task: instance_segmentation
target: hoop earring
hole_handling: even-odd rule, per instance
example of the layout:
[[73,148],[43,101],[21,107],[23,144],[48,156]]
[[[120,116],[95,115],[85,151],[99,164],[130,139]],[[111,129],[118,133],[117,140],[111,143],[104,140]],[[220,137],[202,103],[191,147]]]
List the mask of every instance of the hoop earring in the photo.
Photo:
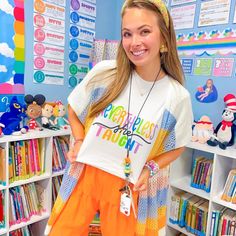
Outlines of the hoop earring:
[[163,43],[160,48],[160,53],[164,53],[168,52],[168,49],[167,48]]

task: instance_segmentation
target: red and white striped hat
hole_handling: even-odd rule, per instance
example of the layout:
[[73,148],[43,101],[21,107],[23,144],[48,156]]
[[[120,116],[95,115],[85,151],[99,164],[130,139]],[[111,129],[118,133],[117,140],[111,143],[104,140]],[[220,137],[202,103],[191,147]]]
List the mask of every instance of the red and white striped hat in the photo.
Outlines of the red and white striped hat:
[[236,112],[236,99],[235,95],[231,94],[227,94],[224,98],[224,101],[226,105],[226,109],[227,109],[233,112]]

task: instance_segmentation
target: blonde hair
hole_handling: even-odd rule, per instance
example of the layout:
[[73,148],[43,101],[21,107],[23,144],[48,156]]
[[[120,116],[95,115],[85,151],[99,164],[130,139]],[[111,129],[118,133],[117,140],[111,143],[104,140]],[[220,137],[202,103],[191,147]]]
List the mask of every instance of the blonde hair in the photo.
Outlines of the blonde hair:
[[[161,66],[165,73],[182,84],[184,79],[183,73],[180,61],[178,55],[177,50],[176,37],[174,29],[173,22],[168,11],[167,11],[169,19],[169,27],[167,27],[165,20],[157,5],[155,4],[153,0],[126,0],[122,9],[121,15],[122,19],[125,13],[126,9],[131,8],[147,9],[153,12],[157,15],[159,28],[160,28],[161,36],[164,44],[168,51],[169,52],[161,53]],[[91,106],[90,113],[90,118],[96,115],[106,108],[108,104],[109,104],[118,97],[123,90],[127,84],[131,74],[135,67],[135,66],[128,58],[123,47],[121,39],[118,49],[116,61],[117,63],[117,68],[108,71],[104,71],[103,73],[96,76],[101,78],[102,76],[107,77],[112,81],[110,85],[105,93],[102,98]]]

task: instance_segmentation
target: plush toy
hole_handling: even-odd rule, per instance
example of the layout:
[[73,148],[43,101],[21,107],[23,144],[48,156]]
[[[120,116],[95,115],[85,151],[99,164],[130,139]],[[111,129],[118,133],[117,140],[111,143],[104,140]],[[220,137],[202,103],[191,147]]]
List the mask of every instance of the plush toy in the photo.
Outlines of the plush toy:
[[210,138],[214,131],[212,122],[208,116],[202,116],[199,121],[196,122],[194,127],[193,129],[192,140],[193,142],[206,143]]
[[55,126],[53,120],[49,119],[52,117],[53,113],[53,105],[54,104],[50,103],[47,102],[43,104],[42,109],[41,122],[43,127],[49,129],[56,130],[60,129],[59,128]]
[[33,96],[29,94],[25,96],[24,99],[27,104],[27,108],[26,113],[29,118],[28,123],[29,128],[30,130],[34,130],[37,129],[42,130],[42,128],[40,124],[38,123],[36,119],[40,117],[42,113],[42,107],[41,107],[44,103],[45,102],[45,98],[44,95],[40,94],[38,94],[33,97]]
[[233,123],[236,119],[236,97],[232,94],[228,94],[224,97],[224,101],[226,105],[226,107],[223,112],[222,115],[223,120],[218,124],[215,130],[214,134],[211,139],[207,141],[208,146],[209,145],[214,146],[220,145],[218,146],[222,149],[226,149],[228,145],[229,146],[232,146],[234,143],[234,134],[236,130],[236,125]]
[[24,112],[25,111],[25,107],[24,104],[19,103],[17,97],[15,96],[13,96],[10,102],[9,109],[9,111],[4,112],[0,118],[1,128],[2,132],[6,135],[12,135],[10,134],[16,135],[23,134],[21,133],[26,133],[28,128],[26,126],[22,126],[21,128],[21,124],[26,116]]
[[54,107],[53,112],[55,117],[56,117],[54,121],[54,123],[57,127],[67,129],[69,127],[69,123],[68,121],[65,117],[66,113],[66,108],[62,103],[61,101],[58,101]]
[[3,128],[6,126],[4,124],[0,123],[0,136],[4,135],[3,134],[2,129]]

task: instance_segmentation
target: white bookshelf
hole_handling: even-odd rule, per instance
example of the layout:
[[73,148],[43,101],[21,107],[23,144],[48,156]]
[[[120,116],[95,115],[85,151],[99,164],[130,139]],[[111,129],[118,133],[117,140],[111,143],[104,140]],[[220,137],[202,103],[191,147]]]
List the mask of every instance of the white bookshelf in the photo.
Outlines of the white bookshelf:
[[[177,224],[173,224],[169,221],[170,209],[171,196],[177,192],[184,191],[200,197],[205,199],[209,201],[208,215],[207,222],[206,236],[210,236],[211,219],[211,215],[212,211],[218,209],[223,206],[236,211],[236,204],[234,204],[221,200],[220,196],[221,197],[226,180],[230,170],[236,167],[236,147],[229,147],[225,150],[223,150],[218,147],[212,147],[206,144],[202,144],[191,142],[186,148],[184,152],[176,161],[171,164],[170,169],[170,186],[168,194],[167,227],[167,231],[166,235],[171,236],[177,235],[175,233],[181,232],[189,236],[193,235],[184,228],[179,227]],[[212,179],[210,192],[208,193],[203,190],[191,187],[190,185],[191,181],[191,171],[193,159],[198,156],[204,156],[213,160]]]
[[[52,168],[52,151],[53,137],[62,136],[70,136],[71,130],[69,129],[56,131],[44,129],[43,131],[31,131],[25,134],[18,136],[6,136],[0,137],[0,146],[4,147],[6,152],[6,185],[4,186],[0,184],[0,191],[5,191],[5,217],[6,227],[0,230],[0,236],[9,236],[10,232],[23,227],[30,225],[34,226],[33,227],[34,236],[43,236],[43,232],[50,214],[52,206],[52,178],[64,174],[64,170],[53,173]],[[8,153],[8,149],[10,142],[22,140],[29,140],[31,139],[45,139],[45,143],[43,152],[45,156],[45,172],[42,174],[33,176],[28,179],[15,181],[12,183],[9,182],[8,164],[8,160],[9,156]],[[23,222],[10,226],[9,223],[9,190],[14,187],[37,182],[42,186],[45,191],[43,206],[45,210],[41,215],[33,215],[29,221]]]

